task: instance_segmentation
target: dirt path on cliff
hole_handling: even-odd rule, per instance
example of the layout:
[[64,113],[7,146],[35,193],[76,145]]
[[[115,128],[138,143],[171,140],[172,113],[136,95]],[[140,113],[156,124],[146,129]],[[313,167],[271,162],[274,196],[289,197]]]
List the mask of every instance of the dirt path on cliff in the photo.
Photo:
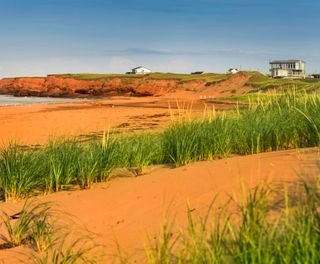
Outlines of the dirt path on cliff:
[[243,72],[238,73],[231,76],[227,79],[219,82],[210,87],[203,89],[200,93],[204,95],[205,96],[212,96],[216,98],[221,97],[227,97],[229,96],[242,94],[247,92],[251,90],[251,89],[252,88],[244,86],[247,82],[252,76],[252,74]]
[[[104,252],[108,255],[102,263],[111,263],[111,255],[115,253],[115,247],[114,240],[117,239],[123,250],[133,256],[132,260],[138,259],[138,263],[142,263],[141,258],[148,235],[152,238],[154,234],[158,233],[166,215],[175,217],[178,226],[186,224],[186,207],[188,202],[194,216],[203,215],[214,197],[218,195],[216,206],[221,206],[232,196],[239,200],[242,196],[242,186],[249,190],[260,183],[267,182],[277,186],[289,185],[298,180],[300,175],[319,176],[319,168],[317,164],[320,158],[319,149],[311,149],[282,151],[242,157],[236,157],[213,161],[195,163],[184,167],[173,169],[162,167],[153,168],[145,175],[134,178],[120,178],[113,180],[109,183],[95,185],[93,189],[84,191],[62,192],[38,198],[42,201],[52,201],[58,204],[60,210],[74,216],[78,223],[84,225],[91,231],[98,235],[97,242],[101,243],[107,247]],[[21,247],[13,249],[0,251],[0,257],[7,263],[20,263],[16,258],[27,252],[26,248]],[[0,203],[0,210],[11,208],[17,208],[21,207],[21,203]]]
[[253,89],[246,85],[247,81],[252,77],[252,74],[245,72],[240,72],[229,76],[226,80],[220,81],[216,83],[211,84],[205,83],[194,91],[183,90],[179,90],[163,95],[163,98],[194,101],[195,102],[199,100],[203,100],[213,98],[224,98],[232,96],[240,95],[248,92]]

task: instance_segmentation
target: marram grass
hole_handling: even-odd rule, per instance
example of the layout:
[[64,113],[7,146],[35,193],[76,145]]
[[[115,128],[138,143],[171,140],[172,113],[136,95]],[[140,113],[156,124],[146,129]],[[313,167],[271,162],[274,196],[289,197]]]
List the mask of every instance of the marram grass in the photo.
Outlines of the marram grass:
[[2,241],[0,245],[0,251],[6,249],[22,246],[29,248],[29,252],[25,255],[29,262],[24,262],[20,260],[23,263],[33,263],[37,264],[54,263],[58,264],[65,263],[71,264],[82,263],[99,263],[97,260],[104,256],[101,250],[101,246],[95,243],[95,236],[86,230],[82,230],[81,226],[74,226],[74,222],[65,214],[55,209],[55,204],[48,202],[41,202],[34,200],[26,200],[18,212],[13,214],[8,212],[2,212],[0,218],[3,224],[0,235]]
[[320,140],[320,95],[297,94],[293,92],[289,94],[263,96],[245,108],[223,114],[218,114],[199,119],[187,120],[180,119],[174,122],[162,132],[115,136],[106,133],[101,141],[94,141],[87,143],[82,143],[74,139],[52,141],[36,150],[22,149],[13,144],[1,150],[0,155],[0,194],[4,200],[25,198],[35,193],[46,193],[69,189],[78,186],[82,188],[90,188],[94,182],[103,182],[109,180],[111,172],[117,168],[126,168],[141,172],[146,167],[151,165],[169,163],[180,166],[197,161],[224,158],[233,154],[244,155],[287,149],[319,146]]
[[163,132],[162,147],[164,162],[171,162],[179,166],[195,161],[226,157],[232,154],[248,155],[262,152],[315,146],[319,146],[320,140],[320,95],[302,95],[288,94],[288,95],[264,97],[255,104],[251,104],[248,108],[224,115],[219,115],[214,118],[195,119],[197,120],[176,122]]

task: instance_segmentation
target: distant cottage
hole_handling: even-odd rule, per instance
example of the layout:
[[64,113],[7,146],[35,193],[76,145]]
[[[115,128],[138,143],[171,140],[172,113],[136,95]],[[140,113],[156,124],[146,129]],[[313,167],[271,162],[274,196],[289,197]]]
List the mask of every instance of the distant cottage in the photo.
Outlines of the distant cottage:
[[270,69],[271,77],[276,78],[305,78],[306,76],[305,66],[305,62],[301,60],[280,60],[278,61],[271,61],[270,64]]
[[236,68],[230,68],[227,73],[230,74],[235,74],[239,72],[240,71]]
[[134,68],[130,71],[132,72],[127,72],[127,74],[148,74],[153,72],[149,69],[142,66],[140,66],[135,68]]

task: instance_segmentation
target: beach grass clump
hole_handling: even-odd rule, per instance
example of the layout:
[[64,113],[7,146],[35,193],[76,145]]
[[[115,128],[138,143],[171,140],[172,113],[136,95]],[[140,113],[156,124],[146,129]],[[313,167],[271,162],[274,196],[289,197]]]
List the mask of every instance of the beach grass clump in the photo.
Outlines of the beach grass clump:
[[48,144],[45,148],[42,153],[45,157],[47,159],[45,163],[47,168],[47,173],[48,174],[44,175],[45,187],[46,192],[56,192],[60,190],[64,190],[69,188],[73,185],[77,183],[75,176],[76,176],[80,158],[82,153],[82,146],[75,140],[71,139],[69,140],[57,141],[53,141]]
[[[89,152],[91,163],[95,165],[95,176],[94,180],[98,182],[103,182],[108,180],[111,173],[113,169],[117,168],[120,163],[119,158],[120,160],[119,146],[119,142],[111,138],[104,136],[103,141],[95,141],[91,142],[84,153],[84,155],[88,155]],[[81,163],[78,165],[81,166]]]
[[2,225],[0,236],[1,240],[0,251],[6,249],[21,246],[28,247],[31,251],[31,256],[28,256],[28,262],[39,263],[97,263],[96,260],[102,257],[101,246],[95,243],[95,236],[80,226],[73,226],[73,222],[65,213],[61,218],[61,212],[55,209],[54,204],[47,202],[40,202],[36,200],[26,200],[19,210],[15,210],[14,213],[10,213],[10,210],[5,210],[0,217]]
[[98,159],[95,158],[94,152],[90,151],[86,152],[83,152],[79,153],[77,160],[76,169],[77,167],[76,174],[77,180],[79,185],[81,189],[87,189],[91,188],[92,184],[97,181],[98,175]]
[[320,125],[318,116],[320,112],[320,97],[315,95],[299,95],[292,93],[285,96],[281,95],[271,95],[262,99],[258,104],[254,104],[247,109],[241,112],[236,123],[234,139],[234,152],[237,154],[252,154],[256,153],[294,148],[298,148],[314,146],[319,146],[320,141],[319,134]]
[[141,170],[141,171],[148,166],[153,164],[157,164],[162,162],[161,154],[160,143],[161,138],[156,134],[143,133],[141,134],[127,136],[121,139],[121,148],[120,152],[122,157],[121,162],[122,166],[126,168],[137,168]]
[[[304,188],[299,190],[294,197],[289,197],[288,192],[282,189],[282,198],[280,198],[279,193],[268,187],[259,186],[252,191],[244,202],[237,202],[233,200],[233,203],[216,210],[214,216],[211,205],[206,216],[202,218],[195,218],[188,210],[188,225],[174,232],[173,227],[169,228],[167,222],[163,227],[161,234],[147,247],[146,254],[147,263],[153,264],[160,263],[207,263],[211,264],[224,263],[319,263],[320,259],[319,247],[320,243],[320,202],[319,187],[304,183]],[[238,209],[236,213],[232,213],[235,205]]]
[[121,135],[116,137],[112,137],[108,134],[104,134],[102,141],[92,141],[85,149],[85,153],[92,152],[94,160],[98,161],[96,170],[97,174],[96,182],[103,182],[108,180],[112,171],[117,168],[121,168],[134,169],[141,172],[146,167],[153,164],[157,164],[162,161],[160,155],[161,153],[159,140],[156,140],[160,137],[156,134],[144,133],[129,135]]
[[14,247],[19,246],[23,244],[34,243],[37,250],[41,252],[45,251],[49,247],[53,241],[52,239],[53,235],[53,216],[51,210],[51,203],[40,203],[33,201],[26,200],[22,208],[17,214],[11,215],[7,212],[3,212],[2,219],[7,235],[8,236],[2,235],[3,240],[8,243],[8,247]]
[[4,200],[14,200],[28,197],[36,188],[39,184],[39,177],[43,173],[41,164],[39,162],[38,152],[29,151],[25,151],[20,148],[15,144],[11,144],[6,148],[2,149],[0,155],[0,186],[2,194]]
[[318,263],[320,260],[320,254],[318,250],[320,243],[320,215],[318,209],[320,205],[319,187],[315,185],[313,186],[304,182],[304,189],[299,188],[294,196],[290,198],[287,192],[284,189],[283,202],[279,209],[279,202],[276,204],[270,202],[270,193],[268,190],[260,191],[250,195],[245,206],[240,206],[240,214],[242,221],[239,228],[233,227],[231,231],[236,234],[231,241],[232,247],[230,247],[231,255],[234,263]]
[[214,118],[205,118],[201,120],[193,120],[181,121],[174,123],[167,129],[163,133],[162,146],[164,162],[172,162],[177,166],[185,165],[195,161],[226,157],[232,154],[247,155],[270,151],[317,146],[320,144],[320,98],[318,95],[298,94],[293,93],[284,95],[270,95],[244,109],[232,112],[227,115],[219,115]]
[[69,241],[67,236],[62,239],[62,240],[59,244],[59,246],[45,252],[45,254],[39,255],[34,254],[32,257],[32,264],[75,264],[82,263],[84,264],[89,263],[91,264],[96,263],[100,263],[96,260],[100,258],[95,256],[97,252],[92,252],[97,249],[99,246],[92,242],[90,237],[81,237],[76,239],[72,241]]
[[215,158],[220,158],[227,157],[231,151],[231,136],[230,132],[232,129],[232,122],[228,119],[222,116],[214,119],[210,118],[202,120],[182,121],[175,123],[171,126],[163,133],[162,144],[163,155],[165,163],[173,163],[178,166],[182,166],[194,161],[203,160],[207,160]]

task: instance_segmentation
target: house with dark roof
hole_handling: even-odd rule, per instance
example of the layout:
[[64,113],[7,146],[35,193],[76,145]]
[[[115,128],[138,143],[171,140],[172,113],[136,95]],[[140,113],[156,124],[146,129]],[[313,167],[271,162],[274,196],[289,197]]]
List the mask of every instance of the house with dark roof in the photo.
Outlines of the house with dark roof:
[[153,72],[149,69],[143,66],[139,66],[139,67],[134,68],[130,71],[132,72],[127,72],[127,74],[149,74]]
[[229,74],[235,74],[239,72],[239,69],[235,68],[231,68],[226,72]]

